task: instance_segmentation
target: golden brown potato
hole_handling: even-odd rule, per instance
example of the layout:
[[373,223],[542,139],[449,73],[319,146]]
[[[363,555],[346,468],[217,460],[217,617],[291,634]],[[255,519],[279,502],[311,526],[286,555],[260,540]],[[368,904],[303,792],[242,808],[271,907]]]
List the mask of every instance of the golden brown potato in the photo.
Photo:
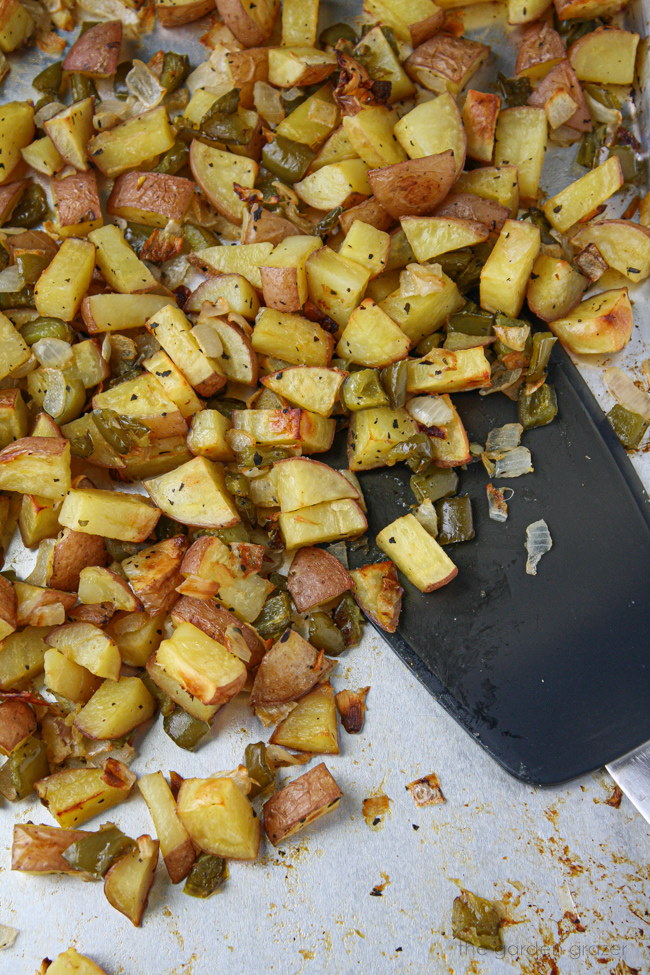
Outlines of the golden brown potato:
[[65,622],[66,613],[74,604],[76,600],[75,594],[50,587],[46,588],[17,581],[14,585],[17,599],[17,626],[46,626],[59,625]]
[[467,155],[473,159],[486,163],[491,163],[493,155],[496,125],[501,103],[500,97],[494,93],[486,93],[470,89],[467,94],[462,113],[462,118],[467,138]]
[[68,611],[68,617],[71,621],[78,622],[87,622],[99,627],[103,627],[111,620],[115,613],[115,606],[111,603],[98,603],[94,604],[81,604],[74,607]]
[[437,154],[409,160],[378,169],[368,170],[368,180],[375,198],[390,215],[396,218],[407,215],[424,215],[432,213],[448,194],[456,178],[456,166],[452,149]]
[[137,838],[137,849],[132,850],[114,862],[107,872],[104,882],[104,893],[110,904],[132,922],[134,926],[140,926],[143,915],[147,905],[149,893],[152,886],[158,859],[159,843],[146,834]]
[[119,176],[114,183],[107,205],[108,213],[122,217],[126,220],[163,229],[170,220],[182,223],[194,194],[194,185],[191,180],[176,176],[161,173],[130,171]]
[[229,51],[226,57],[232,80],[233,86],[239,90],[240,100],[239,104],[242,108],[249,109],[254,108],[254,91],[255,81],[268,81],[268,47],[250,48],[240,51]]
[[92,834],[85,830],[65,829],[55,826],[27,823],[14,825],[12,851],[11,869],[34,874],[67,873],[73,874],[79,872],[63,858],[62,853],[73,843]]
[[164,610],[168,611],[179,596],[175,590],[182,580],[180,569],[181,563],[188,544],[186,536],[179,535],[154,544],[123,561],[122,567],[134,592],[143,605],[147,613],[152,616]]
[[306,612],[316,606],[334,599],[353,587],[352,579],[350,574],[335,556],[320,548],[304,548],[297,551],[288,574],[287,587],[299,612]]
[[138,781],[138,787],[146,803],[153,821],[167,871],[172,883],[178,883],[187,876],[196,858],[196,852],[193,844],[177,813],[175,800],[170,788],[161,772],[155,772],[141,777]]
[[246,47],[257,47],[263,44],[269,39],[279,12],[280,5],[279,0],[216,0],[217,9],[222,19],[238,40]]
[[98,535],[93,535],[77,532],[69,528],[64,528],[54,546],[52,556],[52,569],[48,582],[49,586],[70,592],[78,590],[80,571],[87,566],[102,566],[106,564],[109,558],[105,546],[104,539]]
[[301,231],[294,223],[278,214],[270,211],[263,207],[256,207],[251,211],[246,211],[243,217],[241,243],[248,244],[257,244],[267,242],[276,245],[288,237],[300,235]]
[[10,444],[0,452],[0,490],[6,490],[29,494],[35,494],[58,501],[62,499],[70,488],[71,483],[70,464],[70,447],[67,441],[59,437],[25,437]]
[[35,714],[28,703],[18,698],[6,698],[0,702],[0,754],[8,756],[15,748],[37,730],[37,724]]
[[95,174],[91,171],[74,173],[61,179],[52,179],[50,183],[56,212],[56,229],[66,236],[77,236],[88,232],[102,223],[102,214]]
[[554,0],[557,15],[560,20],[587,20],[598,17],[609,17],[625,6],[626,0]]
[[550,330],[573,352],[583,354],[597,354],[616,352],[623,348],[630,339],[633,326],[633,314],[626,287],[603,292],[585,300],[575,307],[565,317],[548,323]]
[[115,74],[120,58],[120,51],[122,39],[122,20],[113,20],[94,25],[84,32],[79,37],[71,47],[64,61],[63,66],[64,71],[77,72],[96,77],[109,77]]
[[339,754],[337,713],[332,686],[328,681],[319,684],[297,702],[295,706],[281,721],[275,729],[270,739],[270,743],[299,751],[317,754]]
[[591,131],[592,125],[590,113],[580,84],[568,60],[563,60],[549,72],[531,94],[528,100],[528,104],[535,107],[546,107],[549,100],[561,89],[567,92],[576,105],[575,111],[562,124],[581,132]]
[[435,216],[440,217],[444,216],[460,220],[466,220],[475,221],[485,226],[492,232],[499,233],[504,223],[509,217],[509,209],[494,200],[486,199],[475,194],[462,192],[454,192],[449,194],[443,203],[435,210]]
[[0,576],[0,641],[17,629],[17,604],[16,593],[10,581],[3,576]]
[[354,598],[365,614],[375,623],[387,632],[395,632],[401,611],[403,590],[399,582],[395,566],[390,560],[364,566],[351,572]]
[[542,78],[553,67],[566,57],[564,45],[561,36],[548,23],[539,21],[527,27],[518,50],[515,72],[518,77],[528,77],[532,79]]
[[196,21],[215,10],[215,0],[156,0],[155,7],[158,20],[161,25],[168,28],[178,27]]
[[271,843],[276,845],[326,813],[334,810],[342,797],[342,792],[324,763],[320,764],[297,778],[271,797],[264,805],[264,829]]
[[426,41],[415,49],[405,63],[405,68],[410,77],[431,91],[438,92],[449,91],[456,96],[465,86],[469,79],[489,56],[490,50],[488,46],[464,37],[457,37],[444,33],[440,33]]
[[386,231],[392,226],[393,218],[377,199],[373,196],[350,208],[340,215],[339,224],[343,233],[347,234],[353,223],[357,220],[374,227],[379,230]]
[[260,663],[265,652],[265,645],[252,626],[243,622],[235,615],[211,600],[197,599],[186,596],[182,596],[174,605],[171,614],[175,626],[184,621],[192,624],[200,629],[217,642],[224,643],[227,629],[232,626],[240,630],[251,654],[251,658],[247,663],[248,669],[254,669]]
[[307,693],[333,666],[333,662],[326,659],[309,643],[302,638],[296,631],[289,629],[273,645],[264,657],[258,669],[251,692],[250,702],[252,706],[263,706],[293,701]]

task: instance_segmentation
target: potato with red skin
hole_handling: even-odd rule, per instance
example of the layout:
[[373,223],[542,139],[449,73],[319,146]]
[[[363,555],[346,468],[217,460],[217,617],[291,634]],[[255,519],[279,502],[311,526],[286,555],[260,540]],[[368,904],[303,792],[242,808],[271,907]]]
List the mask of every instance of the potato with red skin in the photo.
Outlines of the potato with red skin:
[[162,228],[171,220],[182,223],[195,192],[194,182],[185,178],[162,173],[130,171],[117,176],[107,203],[107,213],[144,225]]
[[172,28],[182,26],[195,21],[211,13],[215,7],[214,0],[156,0],[155,7],[158,21],[163,27]]
[[235,627],[239,629],[251,653],[251,658],[247,663],[248,669],[254,669],[261,662],[266,648],[264,643],[252,626],[239,620],[237,616],[211,600],[197,599],[186,596],[181,596],[171,609],[171,618],[176,626],[181,622],[189,622],[218,642],[224,643],[226,636],[226,630],[230,627]]
[[271,843],[276,846],[282,841],[326,813],[334,810],[342,797],[342,792],[323,762],[319,765],[295,779],[264,803],[264,829]]
[[447,150],[437,154],[411,159],[388,166],[368,171],[368,180],[374,196],[380,205],[395,219],[408,215],[426,215],[432,213],[448,194],[456,178],[456,165],[453,150]]
[[80,872],[72,866],[61,856],[69,846],[84,837],[92,835],[89,831],[70,829],[42,824],[25,823],[14,825],[13,836],[11,870],[37,874],[64,873],[74,874]]
[[580,132],[589,132],[592,128],[592,122],[589,110],[580,84],[568,60],[563,60],[550,71],[535,89],[528,99],[528,104],[534,107],[544,107],[550,98],[560,89],[567,91],[577,106],[573,114],[564,124],[570,128]]
[[63,66],[64,71],[80,73],[94,77],[103,78],[114,76],[119,62],[123,28],[121,20],[113,20],[94,25],[80,35],[76,42],[71,47],[64,61]]
[[501,99],[497,94],[481,92],[469,89],[461,114],[467,137],[467,155],[471,158],[486,163],[491,163],[493,155],[495,133],[498,115],[501,105]]
[[516,77],[528,77],[532,79],[538,79],[544,76],[557,64],[566,57],[563,41],[559,34],[547,22],[538,22],[527,26],[523,38],[519,46],[515,69]]
[[484,225],[492,232],[499,233],[510,214],[508,209],[496,201],[487,199],[472,193],[460,192],[451,192],[435,212],[435,216],[439,217],[444,216],[462,220],[471,220]]
[[0,755],[10,755],[13,750],[37,730],[37,722],[33,711],[28,703],[18,698],[8,698],[0,701]]
[[17,602],[15,590],[10,581],[0,574],[0,640],[3,639],[16,629],[17,625]]
[[364,566],[351,572],[353,587],[353,595],[360,608],[377,625],[387,632],[394,633],[397,627],[401,610],[403,590],[399,582],[395,565],[390,560]]
[[8,223],[15,208],[23,193],[28,185],[28,180],[24,179],[0,186],[0,226]]
[[48,586],[70,592],[77,591],[79,583],[79,577],[82,569],[89,566],[105,566],[109,560],[104,540],[101,536],[77,532],[65,527],[57,539],[53,550],[51,574],[48,580]]
[[288,629],[273,645],[260,663],[251,692],[250,703],[252,707],[278,704],[296,700],[311,690],[333,665],[332,661],[328,660],[294,630]]
[[164,610],[168,611],[177,599],[176,587],[182,580],[180,569],[183,557],[188,545],[187,537],[180,535],[159,542],[124,560],[122,566],[136,597],[141,601],[147,613],[152,616]]
[[287,579],[287,587],[299,612],[306,612],[315,607],[338,597],[353,587],[353,580],[350,574],[335,556],[320,548],[309,547],[299,549],[292,562]]
[[270,37],[279,12],[280,6],[279,0],[216,0],[217,9],[222,19],[238,40],[246,47],[258,47],[264,44]]

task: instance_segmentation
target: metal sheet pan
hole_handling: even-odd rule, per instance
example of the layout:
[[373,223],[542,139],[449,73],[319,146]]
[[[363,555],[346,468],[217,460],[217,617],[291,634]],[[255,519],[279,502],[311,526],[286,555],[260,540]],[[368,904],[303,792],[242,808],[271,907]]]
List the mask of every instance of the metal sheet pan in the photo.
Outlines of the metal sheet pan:
[[[647,851],[647,826],[624,799],[619,811],[606,804],[612,785],[600,774],[562,788],[538,791],[504,774],[432,700],[381,639],[371,632],[340,667],[349,686],[372,685],[365,735],[344,740],[343,753],[328,762],[347,797],[338,812],[280,851],[269,850],[257,864],[233,864],[227,888],[208,903],[196,902],[168,885],[160,869],[143,928],[138,931],[106,905],[99,885],[83,885],[64,878],[30,878],[9,873],[10,831],[17,809],[0,806],[0,921],[20,930],[14,948],[0,955],[0,971],[9,975],[32,975],[43,956],[53,957],[70,944],[91,955],[113,975],[207,975],[213,971],[348,974],[355,972],[462,973],[540,975],[557,967],[566,975],[613,969],[620,959],[643,972],[648,956],[642,928],[646,902],[640,865]],[[179,752],[159,728],[152,730],[134,767],[138,773],[171,768],[201,776],[230,766],[259,732],[243,704],[218,720],[213,741],[195,756]],[[457,881],[483,895],[502,898],[514,925],[505,929],[506,950],[502,956],[488,956],[451,939],[450,916]],[[416,810],[403,785],[432,770],[438,771],[448,803],[428,810]],[[394,800],[382,829],[370,831],[361,815],[361,800],[380,788]],[[650,338],[640,313],[634,339],[616,361],[638,375],[638,362],[650,353]],[[135,797],[113,816],[131,836],[151,829],[143,803]],[[24,97],[40,58],[30,52],[5,86],[4,97]],[[612,405],[600,381],[599,364],[589,360],[578,365],[604,409]],[[548,169],[547,189],[552,192],[573,177],[564,158]],[[499,20],[498,6],[486,4],[472,35],[493,36],[486,22]],[[17,818],[39,822],[48,819],[38,803],[22,803]],[[147,48],[178,47],[177,34],[165,31],[146,40]],[[645,453],[632,459],[646,486],[650,488],[650,458]],[[349,20],[352,3],[324,4],[336,20]],[[498,57],[506,69],[514,62],[514,47],[508,42],[498,45]],[[372,887],[388,879],[382,898],[369,896]],[[640,26],[643,9],[640,1],[629,15]],[[584,932],[567,919],[572,912],[580,918]],[[637,311],[644,306],[637,291]]]

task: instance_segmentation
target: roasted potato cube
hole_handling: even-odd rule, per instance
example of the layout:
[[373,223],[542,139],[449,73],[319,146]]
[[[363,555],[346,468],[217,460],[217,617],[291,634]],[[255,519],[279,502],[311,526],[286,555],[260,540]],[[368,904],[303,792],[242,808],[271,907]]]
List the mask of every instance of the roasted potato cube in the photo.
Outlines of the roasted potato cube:
[[90,97],[73,103],[43,123],[43,128],[65,162],[79,170],[89,170],[88,153],[89,143],[94,131],[93,126],[94,98]]
[[424,266],[410,263],[400,275],[398,289],[393,291],[380,302],[380,306],[399,326],[414,345],[440,328],[452,313],[462,307],[464,300],[460,294],[456,285],[436,264]]
[[591,245],[595,245],[609,267],[622,274],[634,282],[645,280],[650,274],[650,230],[627,220],[607,220],[588,223],[579,229],[571,240],[572,245],[580,249]]
[[461,174],[454,188],[460,192],[468,192],[489,200],[493,200],[508,209],[512,217],[516,216],[519,205],[519,193],[518,170],[516,165],[505,165],[490,167],[484,166]]
[[35,29],[35,23],[31,13],[19,0],[4,0],[0,9],[0,51],[7,53],[14,51],[29,40]]
[[214,11],[215,4],[213,0],[155,0],[156,13],[159,23],[165,27],[171,28],[181,26],[195,21]]
[[[344,327],[350,315],[362,300],[371,274],[367,268],[335,252],[329,247],[322,247],[311,255],[307,262],[307,277],[310,298],[323,312],[334,320],[340,327]],[[328,364],[302,360],[298,361],[307,364]]]
[[348,452],[349,466],[352,471],[366,470],[387,465],[388,454],[396,444],[407,440],[418,432],[417,424],[404,409],[393,410],[387,407],[377,407],[355,411],[350,418],[348,441]]
[[[254,95],[255,85],[257,81],[267,82],[268,78],[268,48],[260,47],[241,50],[229,50],[226,56],[226,60],[232,81],[233,87],[239,89],[240,95],[240,106],[247,109],[254,108]],[[302,0],[298,0],[303,7]]]
[[0,702],[0,754],[8,756],[37,730],[37,722],[35,714],[27,702],[19,699],[8,698]]
[[196,457],[166,474],[145,481],[144,485],[151,498],[160,510],[179,523],[210,528],[228,527],[239,523],[240,519],[234,504],[227,491],[222,468],[202,457]]
[[353,202],[357,202],[359,196],[370,196],[371,192],[367,176],[368,166],[362,159],[356,158],[323,166],[294,184],[295,192],[307,205],[319,210],[328,211],[339,206],[345,207]]
[[262,291],[260,267],[268,263],[268,259],[273,250],[273,244],[268,242],[241,244],[235,248],[229,245],[218,245],[206,248],[196,252],[190,256],[190,261],[207,274],[237,273],[243,275],[257,290]]
[[155,654],[147,662],[146,669],[153,682],[159,687],[177,704],[185,711],[200,721],[208,723],[212,720],[221,705],[205,705],[201,701],[185,691],[176,679],[166,673],[164,669],[156,663]]
[[402,219],[402,227],[417,259],[422,262],[432,260],[442,254],[465,247],[470,247],[487,239],[490,228],[476,220],[460,219],[450,216],[441,216],[419,217],[410,216]]
[[307,612],[314,607],[337,598],[353,586],[351,575],[334,556],[322,549],[314,548],[304,548],[297,552],[292,562],[287,581],[287,587],[299,612]]
[[307,45],[314,46],[317,39],[319,0],[284,0],[282,7],[282,45]]
[[56,648],[49,648],[44,655],[44,682],[49,691],[74,703],[83,705],[89,700],[101,684],[101,679]]
[[63,63],[63,70],[71,72],[77,72],[95,77],[111,77],[115,72],[119,62],[122,37],[122,20],[113,20],[95,24],[81,34],[71,47]]
[[357,154],[368,167],[375,168],[392,165],[406,160],[407,156],[394,134],[394,127],[398,120],[397,112],[382,105],[364,107],[357,114],[343,116],[342,125],[350,143]]
[[59,502],[70,489],[71,482],[70,463],[70,444],[62,438],[46,437],[25,437],[10,444],[0,452],[0,490],[5,490],[37,495]]
[[444,23],[444,14],[438,5],[431,0],[413,0],[406,6],[398,0],[365,0],[364,8],[373,18],[388,26],[399,39],[415,47],[437,32]]
[[330,415],[338,399],[339,391],[347,373],[340,369],[305,366],[291,366],[260,379],[264,386],[291,402],[304,409],[326,417]]
[[388,561],[364,566],[350,572],[353,585],[353,594],[356,601],[365,614],[382,629],[388,632],[395,632],[400,617],[403,590],[399,583],[395,566],[392,562]]
[[103,221],[95,174],[90,172],[78,172],[50,182],[56,213],[56,221],[54,228],[59,237],[82,237],[101,225]]
[[297,704],[275,729],[270,739],[271,743],[301,751],[318,754],[339,754],[337,713],[333,690],[330,683],[319,683],[313,690],[299,700]]
[[518,180],[520,197],[525,201],[535,202],[539,193],[539,186],[547,142],[547,119],[543,109],[530,106],[523,106],[505,109],[499,113],[495,137],[494,161],[497,167],[513,165],[517,167]]
[[9,182],[17,165],[22,161],[21,150],[31,142],[35,133],[34,120],[34,108],[30,102],[6,102],[0,111],[0,183]]
[[61,525],[82,533],[92,534],[124,541],[139,542],[146,540],[154,529],[162,513],[146,499],[137,495],[106,490],[90,489],[71,489],[66,496],[59,515],[59,521]]
[[177,598],[176,587],[182,580],[180,571],[181,563],[188,544],[187,539],[181,534],[148,547],[123,561],[122,567],[134,592],[150,616],[169,610]]
[[636,33],[607,25],[582,36],[571,45],[568,51],[568,58],[579,80],[599,84],[610,84],[626,85],[634,83],[636,54],[640,36]]
[[273,476],[276,495],[282,512],[288,512],[324,502],[346,499],[360,500],[359,490],[339,472],[320,462],[306,458],[288,458],[275,463],[273,470]]
[[226,378],[218,361],[204,354],[196,338],[192,333],[191,324],[183,312],[172,304],[167,304],[146,322],[146,326],[195,390],[202,396],[211,396],[226,384]]
[[187,431],[187,424],[181,412],[174,401],[167,396],[161,383],[151,374],[141,374],[137,378],[120,383],[95,395],[92,400],[93,409],[100,411],[105,409],[113,411],[119,415],[132,418],[147,426],[155,438],[162,438],[185,435]]
[[482,347],[477,346],[469,349],[450,350],[433,348],[423,359],[408,361],[407,391],[413,393],[449,393],[490,386],[490,366]]
[[48,648],[44,638],[48,632],[48,628],[40,628],[29,626],[21,631],[10,634],[0,644],[0,689],[7,691],[26,686],[37,676],[43,672],[44,666],[44,655]]
[[116,226],[111,224],[96,229],[89,234],[89,239],[97,248],[96,257],[97,265],[108,285],[116,291],[129,294],[133,292],[144,291],[156,287],[157,283],[150,270],[137,256],[124,237],[123,232]]
[[97,535],[74,531],[65,527],[56,539],[52,549],[50,567],[46,581],[49,586],[70,592],[76,591],[79,584],[80,573],[86,566],[100,566],[105,564],[108,558],[103,538]]
[[565,232],[576,223],[598,211],[598,208],[622,186],[624,180],[618,156],[610,156],[606,161],[575,181],[545,202],[542,208],[551,225],[561,232]]
[[439,467],[455,467],[469,463],[471,458],[469,440],[467,432],[456,408],[447,394],[442,394],[442,398],[451,412],[452,418],[443,426],[444,436],[431,438],[431,446],[435,465]]
[[627,289],[623,288],[603,292],[585,300],[573,308],[570,313],[562,318],[549,322],[549,328],[572,352],[584,354],[597,354],[616,352],[623,348],[630,339],[633,326],[633,315]]
[[411,513],[396,520],[387,526],[377,535],[376,542],[378,546],[397,566],[406,576],[410,582],[423,592],[430,592],[447,584],[457,575],[458,569],[443,549]]
[[35,286],[34,297],[36,308],[40,316],[61,318],[65,321],[72,321],[77,314],[92,278],[95,262],[95,245],[90,241],[71,237],[64,240],[58,252],[46,269],[41,274]]
[[306,86],[320,83],[328,78],[336,68],[337,64],[335,55],[312,46],[292,46],[272,47],[268,49],[268,80],[271,85],[282,88],[290,88],[296,86]]
[[124,664],[134,667],[143,667],[151,655],[158,648],[163,636],[163,625],[166,614],[162,613],[151,616],[141,611],[131,613],[119,613],[113,616],[107,626],[106,632],[117,646]]
[[91,767],[68,769],[50,775],[36,783],[36,791],[41,801],[61,826],[68,827],[79,825],[125,800],[128,796],[136,780],[136,776],[122,762],[109,758],[102,768]]
[[150,294],[135,294],[103,293],[86,296],[82,301],[81,312],[87,332],[92,335],[134,329],[143,327],[146,321],[170,303],[170,299],[165,296]]
[[244,430],[252,436],[257,443],[264,444],[296,444],[300,438],[300,423],[301,411],[297,409],[290,409],[285,407],[280,409],[261,409],[233,410],[232,415],[233,430],[239,429]]
[[146,834],[137,838],[137,849],[127,853],[112,864],[104,879],[104,893],[110,904],[132,922],[134,926],[140,926],[143,915],[147,905],[149,893],[152,886],[158,859],[159,843]]
[[112,740],[122,738],[153,716],[155,709],[154,700],[143,682],[137,677],[122,677],[118,680],[105,680],[75,717],[75,725],[82,734],[91,739]]
[[82,569],[79,575],[78,593],[80,602],[84,604],[111,603],[116,610],[131,612],[140,610],[142,606],[122,576],[110,569],[99,566],[87,566]]
[[194,179],[215,209],[233,223],[241,224],[245,211],[245,205],[235,192],[232,184],[237,183],[244,187],[253,187],[258,173],[258,164],[247,157],[224,151],[194,140],[190,152],[190,165]]
[[113,186],[107,205],[108,213],[121,217],[129,221],[155,227],[164,228],[170,220],[182,223],[194,193],[194,185],[191,180],[166,174],[151,172],[128,172],[119,176]]
[[62,853],[73,843],[91,834],[87,831],[68,829],[40,824],[27,823],[14,825],[13,834],[11,870],[36,874],[66,873],[74,874],[79,872],[63,858]]
[[332,668],[332,662],[324,659],[320,653],[293,629],[288,629],[273,645],[263,658],[258,668],[251,692],[250,703],[252,707],[275,705],[296,700],[311,690],[314,686]]
[[161,771],[142,776],[138,781],[138,787],[146,803],[154,825],[167,871],[172,883],[178,883],[187,876],[196,858],[195,850],[191,840],[177,813],[175,799]]
[[241,43],[247,47],[256,47],[265,43],[269,38],[273,30],[280,8],[279,0],[217,0],[217,7],[219,14],[227,26]]
[[33,170],[48,176],[53,176],[65,167],[65,162],[49,137],[45,136],[35,140],[20,150],[23,159]]
[[466,141],[465,133],[459,111],[453,96],[447,91],[432,100],[418,105],[400,119],[395,126],[394,134],[411,159],[421,158],[448,150],[453,152],[457,176],[461,172],[465,161]]
[[256,291],[247,279],[240,274],[221,274],[202,283],[190,296],[184,306],[188,312],[199,312],[204,302],[218,306],[224,300],[227,304],[230,312],[240,315],[250,321],[254,321],[259,311],[260,303]]
[[470,89],[467,94],[462,112],[462,118],[467,138],[467,155],[471,158],[486,163],[490,163],[493,157],[495,136],[497,119],[501,105],[501,100],[497,94],[482,92]]
[[342,358],[363,366],[379,368],[406,357],[411,346],[410,340],[393,320],[388,316],[384,310],[371,299],[366,298],[350,315],[337,346],[337,353]]
[[[169,150],[173,145],[175,140],[174,133],[170,125],[166,107],[162,105],[149,111],[121,122],[111,129],[95,135],[87,144],[88,153],[93,163],[106,177],[113,178],[128,170],[137,168],[147,161]],[[56,144],[51,132],[47,130],[50,136]]]
[[526,30],[518,49],[515,70],[517,77],[527,77],[533,79],[543,78],[553,66],[566,57],[563,41],[559,34],[547,22],[538,22],[530,25]]
[[187,439],[187,445],[191,453],[196,456],[202,456],[213,461],[218,461],[226,463],[234,459],[234,454],[225,437],[226,432],[232,427],[231,421],[217,410],[203,409],[193,417],[190,430]]
[[431,213],[444,198],[452,187],[457,174],[457,169],[453,149],[369,171],[368,178],[374,196],[384,209],[392,216],[396,218],[407,215],[418,215]]
[[342,792],[324,764],[324,762],[295,779],[264,803],[264,826],[266,834],[273,845],[277,845],[282,841],[300,830],[323,815],[334,810],[342,797]]
[[405,66],[410,77],[426,88],[436,93],[447,91],[457,96],[472,76],[489,56],[490,50],[486,45],[461,37],[457,37],[447,34],[437,34],[417,47],[406,61]]
[[550,321],[563,316],[578,304],[588,284],[587,279],[565,260],[541,253],[535,260],[527,288],[526,297],[529,308],[536,315],[545,321]]
[[17,581],[13,584],[16,597],[16,618],[18,626],[30,625],[37,626],[59,625],[65,622],[66,612],[76,603],[75,594],[61,591],[53,588],[44,588],[27,583]]
[[245,683],[247,670],[242,661],[218,642],[190,623],[181,622],[170,639],[162,641],[156,653],[156,662],[170,676],[177,680],[184,690],[206,705],[223,704],[239,693]]
[[563,20],[586,20],[599,17],[609,17],[624,6],[624,0],[554,0],[558,19]]
[[516,318],[520,312],[534,263],[540,248],[540,229],[527,222],[508,220],[504,224],[496,243],[481,271],[480,280],[480,293],[481,307],[490,311],[500,311],[511,317]]
[[251,656],[246,665],[250,668],[257,667],[265,653],[266,647],[254,628],[241,620],[236,616],[211,600],[197,599],[182,596],[175,604],[171,612],[172,619],[175,625],[184,621],[192,624],[221,644],[225,645],[228,637],[227,631],[233,627],[239,629],[248,647]]
[[70,947],[56,958],[47,968],[48,975],[106,975],[105,971],[90,958],[77,952],[76,948]]
[[260,820],[256,815],[250,802],[233,779],[228,777],[216,777],[204,779],[194,778],[185,779],[180,788],[177,800],[178,815],[194,843],[203,851],[231,859],[244,860],[255,859],[258,853],[260,838]]
[[116,681],[120,678],[121,659],[117,645],[98,627],[86,622],[65,623],[48,633],[46,643],[60,650],[68,657],[96,676]]
[[26,436],[28,425],[25,403],[20,389],[0,389],[0,448],[3,448],[13,442]]
[[[584,97],[581,86],[568,60],[563,60],[551,69],[531,94],[528,100],[528,105],[539,106],[544,108],[552,128],[557,128],[564,124],[580,132],[591,131],[592,125],[591,116]],[[558,95],[566,103],[567,109],[563,119],[558,112],[557,99]],[[573,101],[573,110],[569,111],[571,107],[569,100]]]
[[361,508],[354,500],[345,499],[321,503],[278,515],[279,524],[287,550],[312,545],[357,537],[365,532],[368,523]]
[[302,365],[327,367],[331,360],[334,343],[332,336],[317,324],[301,316],[289,313],[283,313],[271,308],[263,308],[256,323],[251,339],[253,348],[259,355],[269,355],[297,365]]

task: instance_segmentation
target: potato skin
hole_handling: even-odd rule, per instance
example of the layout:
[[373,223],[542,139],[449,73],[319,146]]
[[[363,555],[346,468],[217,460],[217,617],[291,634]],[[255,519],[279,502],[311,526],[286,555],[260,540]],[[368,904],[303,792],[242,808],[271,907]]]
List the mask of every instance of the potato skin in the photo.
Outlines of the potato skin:
[[247,665],[249,669],[257,667],[264,655],[265,645],[254,629],[240,620],[232,613],[211,601],[182,596],[175,604],[171,612],[172,619],[177,626],[179,622],[188,622],[200,629],[213,639],[223,644],[226,631],[229,626],[235,626],[240,629],[251,653],[251,659]]
[[323,549],[313,547],[300,549],[293,560],[288,575],[287,586],[299,612],[305,612],[314,607],[337,597],[353,587],[353,579],[338,559]]
[[[216,0],[217,10],[222,19],[238,40],[247,47],[257,47],[262,45],[270,38],[280,7],[279,0],[258,0],[256,6],[248,0]],[[256,21],[251,17],[248,11],[254,6],[260,18]]]
[[493,200],[489,200],[471,193],[460,192],[456,193],[450,193],[443,203],[435,211],[435,216],[444,216],[462,220],[471,220],[485,225],[490,231],[499,233],[504,223],[509,217],[509,210],[504,206]]
[[324,763],[320,764],[297,778],[271,797],[264,805],[264,829],[271,843],[275,845],[299,830],[308,823],[336,807],[343,794]]
[[63,67],[65,71],[82,73],[99,77],[110,77],[115,73],[119,61],[122,38],[122,23],[120,19],[96,24],[81,35],[72,46],[64,61]]
[[165,0],[156,0],[156,13],[159,23],[165,27],[179,27],[197,20],[213,11],[215,7],[214,0]]
[[130,171],[119,175],[114,184],[107,205],[107,213],[127,216],[122,210],[140,210],[139,221],[151,225],[164,227],[169,220],[182,221],[194,194],[194,185],[192,181],[181,177],[159,173]]
[[368,179],[375,198],[390,215],[396,218],[407,215],[426,215],[432,213],[448,194],[456,178],[456,167],[452,149],[438,154],[408,160],[378,169],[368,170]]
[[315,648],[301,637],[294,630],[288,629],[273,645],[261,662],[251,691],[250,702],[252,706],[278,704],[295,700],[310,691],[332,665],[331,661],[323,659]]
[[60,589],[70,592],[77,590],[79,583],[79,576],[82,569],[88,566],[104,566],[108,560],[104,539],[100,536],[80,533],[68,528],[64,528],[54,547],[52,566],[52,574],[48,582],[50,588]]
[[95,173],[90,171],[74,173],[61,179],[52,179],[50,183],[56,207],[57,221],[60,227],[71,226],[102,219],[101,204],[99,198]]

